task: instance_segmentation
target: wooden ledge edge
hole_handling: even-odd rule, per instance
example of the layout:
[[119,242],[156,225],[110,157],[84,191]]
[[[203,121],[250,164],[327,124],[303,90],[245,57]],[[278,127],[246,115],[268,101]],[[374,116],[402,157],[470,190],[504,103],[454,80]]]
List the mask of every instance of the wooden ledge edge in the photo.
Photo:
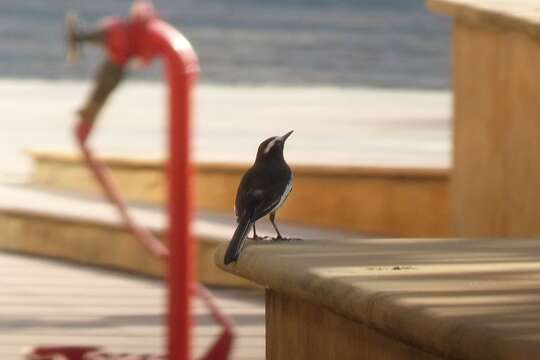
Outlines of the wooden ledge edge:
[[[151,157],[134,154],[133,156],[111,155],[105,154],[101,154],[97,156],[111,166],[142,168],[162,168],[164,165],[164,160],[160,157]],[[75,151],[71,152],[67,151],[51,150],[24,149],[24,153],[37,162],[53,162],[67,164],[76,164],[81,163],[82,159],[81,155]]]
[[[50,221],[63,224],[70,224],[80,226],[86,226],[95,227],[111,231],[116,230],[130,232],[130,229],[115,215],[111,218],[98,218],[90,216],[86,216],[72,215],[64,213],[58,213],[40,210],[34,210],[30,208],[16,207],[0,206],[0,216],[3,216],[32,219],[36,221]],[[214,231],[208,231],[195,219],[193,229],[193,236],[206,244],[216,246],[228,241],[228,232],[226,236],[220,236]],[[167,233],[166,229],[160,226],[144,224],[144,227],[160,239],[164,239]]]
[[[330,311],[351,320],[362,324],[390,337],[442,358],[481,359],[491,359],[495,348],[506,355],[511,354],[522,356],[533,354],[537,349],[511,341],[500,344],[500,333],[488,327],[469,326],[459,319],[445,318],[399,302],[399,294],[394,291],[382,289],[375,291],[357,284],[353,285],[345,279],[324,277],[317,273],[316,269],[306,269],[298,252],[291,251],[290,258],[286,247],[301,245],[307,246],[305,250],[308,254],[311,246],[327,246],[331,254],[330,241],[309,240],[301,242],[280,243],[248,240],[237,263],[224,266],[223,259],[227,244],[223,244],[217,248],[214,258],[215,263],[220,269],[253,282],[263,287],[324,307]],[[282,263],[277,263],[278,258],[287,259]],[[501,355],[501,359],[515,358]]]
[[[115,216],[114,218],[97,218],[89,216],[70,215],[68,214],[51,212],[40,210],[34,210],[25,208],[0,206],[0,216],[7,216],[32,219],[36,221],[51,221],[64,224],[71,224],[79,226],[89,226],[109,230],[129,231],[129,228],[120,219]],[[152,231],[157,237],[162,238],[165,236],[166,232],[163,228],[159,227],[146,225],[145,227],[150,231]],[[213,238],[212,242],[217,242]]]
[[482,25],[513,29],[526,33],[536,40],[540,42],[540,5],[533,9],[532,4],[528,7],[516,3],[511,9],[509,0],[506,4],[466,0],[426,0],[426,5],[428,9],[435,13],[453,17],[458,20],[475,25]]
[[[444,181],[448,179],[450,171],[448,168],[436,167],[431,168],[427,167],[373,166],[357,166],[353,165],[347,166],[309,165],[304,164],[290,164],[297,175],[339,177],[368,177],[372,178],[383,177],[402,179],[413,179],[417,178],[436,179]],[[142,169],[145,168],[159,170],[164,167],[165,163],[164,159],[160,157],[139,157],[135,154],[131,156],[109,155],[100,155],[99,158],[109,165],[118,167]],[[71,152],[44,150],[26,149],[25,153],[31,157],[35,161],[48,162],[46,161],[68,164],[77,164],[81,162],[81,156],[75,152]],[[243,173],[251,164],[245,163],[224,162],[208,161],[197,161],[195,167],[198,172],[216,172]]]

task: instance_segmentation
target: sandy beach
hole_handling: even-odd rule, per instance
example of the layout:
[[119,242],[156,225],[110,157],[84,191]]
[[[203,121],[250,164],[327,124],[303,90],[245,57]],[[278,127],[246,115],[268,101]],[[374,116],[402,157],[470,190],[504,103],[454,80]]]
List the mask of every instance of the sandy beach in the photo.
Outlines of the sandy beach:
[[[290,163],[343,165],[447,167],[450,161],[450,118],[451,95],[444,91],[386,90],[371,88],[361,88],[266,86],[231,86],[202,84],[197,88],[194,131],[194,151],[196,160],[236,162],[251,162],[259,143],[267,137],[295,130],[286,149],[286,156]],[[80,81],[22,80],[2,79],[0,83],[0,112],[3,116],[0,164],[2,176],[23,176],[28,173],[30,165],[22,150],[29,149],[75,150],[70,132],[74,122],[74,112],[89,92],[89,83]],[[166,122],[165,90],[160,83],[128,81],[118,89],[105,109],[91,141],[97,152],[107,154],[152,157],[164,156]]]

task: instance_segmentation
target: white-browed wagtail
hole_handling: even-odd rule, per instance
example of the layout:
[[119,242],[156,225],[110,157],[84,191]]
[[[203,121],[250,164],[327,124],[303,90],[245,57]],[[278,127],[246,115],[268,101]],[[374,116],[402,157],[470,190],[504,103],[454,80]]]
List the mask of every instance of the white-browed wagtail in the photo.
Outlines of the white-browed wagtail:
[[255,229],[255,222],[268,214],[271,222],[277,234],[277,239],[283,239],[275,223],[276,212],[283,204],[292,188],[293,175],[283,156],[284,144],[293,131],[291,131],[282,136],[275,136],[267,139],[260,144],[254,164],[244,175],[237,190],[235,205],[235,211],[238,225],[227,248],[224,260],[225,265],[234,262],[238,259],[246,238],[252,227],[254,231],[254,238],[258,239]]

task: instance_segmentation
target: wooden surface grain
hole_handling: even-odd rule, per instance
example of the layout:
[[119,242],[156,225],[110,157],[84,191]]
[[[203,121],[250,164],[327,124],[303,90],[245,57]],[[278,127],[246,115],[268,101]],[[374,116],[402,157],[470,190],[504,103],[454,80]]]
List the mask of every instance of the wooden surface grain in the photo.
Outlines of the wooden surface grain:
[[436,12],[453,17],[458,20],[474,26],[480,26],[486,28],[495,28],[507,32],[516,31],[527,35],[535,41],[540,41],[540,13],[538,1],[534,0],[427,0],[427,7]]
[[[115,353],[129,352],[141,354],[145,353],[160,354],[164,350],[165,332],[162,321],[165,314],[165,289],[161,281],[66,263],[0,252],[0,359],[5,360],[20,360],[23,350],[29,346],[46,345],[96,345]],[[237,336],[232,358],[251,360],[264,359],[265,346],[263,293],[257,290],[236,290],[212,289],[221,308],[234,319]],[[202,305],[195,300],[193,312],[196,324],[194,342],[195,354],[200,355],[219,332],[219,327],[215,325]]]
[[331,359],[350,360],[368,359],[373,360],[389,360],[393,359],[408,360],[435,360],[441,358],[384,335],[364,325],[341,316],[324,307],[271,290],[266,290],[266,360],[327,360]]
[[[449,169],[436,167],[377,167],[325,165],[292,165],[294,176],[293,190],[278,214],[278,219],[316,226],[392,236],[444,236],[449,234]],[[166,188],[163,160],[125,157],[125,164],[119,156],[104,156],[103,160],[111,169],[114,179],[129,200],[162,203]],[[214,163],[198,162],[196,166],[195,187],[195,204],[198,209],[232,213],[237,188],[243,174],[250,165],[238,163]],[[100,192],[94,179],[77,156],[63,152],[33,151],[34,166],[32,173],[32,182],[39,185],[91,193]]]
[[216,254],[216,264],[222,268],[280,293],[327,308],[339,315],[365,325],[397,340],[428,352],[458,359],[534,359],[540,352],[540,323],[537,314],[540,310],[540,248],[537,239],[465,239],[368,239],[274,242],[248,243],[236,264],[225,266],[220,260],[226,246],[221,246]]
[[540,80],[540,42],[533,41],[528,35],[518,31],[502,31],[489,27],[473,26],[458,20],[454,30],[454,77],[455,95],[454,138],[454,165],[451,184],[451,212],[453,220],[453,233],[457,236],[490,236],[525,237],[540,235],[540,223],[537,218],[540,211],[540,192],[537,187],[540,182],[540,143],[538,137],[540,133]]

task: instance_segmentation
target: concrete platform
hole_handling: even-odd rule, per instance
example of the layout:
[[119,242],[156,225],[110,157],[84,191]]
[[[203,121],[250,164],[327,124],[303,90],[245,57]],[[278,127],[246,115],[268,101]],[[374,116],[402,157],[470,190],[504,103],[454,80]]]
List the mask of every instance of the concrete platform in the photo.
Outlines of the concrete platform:
[[[285,359],[284,354],[296,354],[295,359],[423,359],[516,360],[537,359],[540,353],[540,254],[539,239],[361,239],[337,241],[301,241],[277,244],[247,244],[237,263],[223,269],[256,282],[267,288],[267,342],[270,346],[266,359]],[[223,266],[220,259],[224,251],[222,246],[216,254],[217,264]]]
[[[86,197],[76,194],[34,187],[0,185],[0,249],[60,258],[88,264],[110,267],[140,274],[162,276],[163,270],[161,262],[152,256],[148,252],[121,223],[115,209],[109,204],[98,198]],[[212,212],[198,212],[194,226],[194,234],[198,241],[198,275],[200,280],[207,284],[227,286],[249,286],[248,282],[228,274],[216,268],[213,261],[214,250],[219,244],[228,242],[234,230],[234,218],[232,214],[223,214]],[[133,214],[140,224],[151,230],[159,237],[164,238],[167,219],[160,206],[138,205],[132,206]],[[282,233],[292,237],[311,238],[351,238],[359,235],[345,232],[332,231],[286,223],[282,223],[278,220]],[[261,235],[275,235],[269,221],[264,220],[257,223]]]
[[[58,344],[67,345],[99,345],[112,352],[163,353],[164,329],[162,322],[165,312],[165,290],[161,281],[54,261],[0,252],[0,360],[22,360],[21,352],[29,346]],[[263,294],[257,290],[231,290],[215,288],[212,291],[217,298],[218,304],[234,319],[238,336],[234,348],[233,359],[264,360],[264,309]],[[218,333],[219,329],[212,321],[200,303],[194,302],[195,327],[195,354],[199,355]]]

